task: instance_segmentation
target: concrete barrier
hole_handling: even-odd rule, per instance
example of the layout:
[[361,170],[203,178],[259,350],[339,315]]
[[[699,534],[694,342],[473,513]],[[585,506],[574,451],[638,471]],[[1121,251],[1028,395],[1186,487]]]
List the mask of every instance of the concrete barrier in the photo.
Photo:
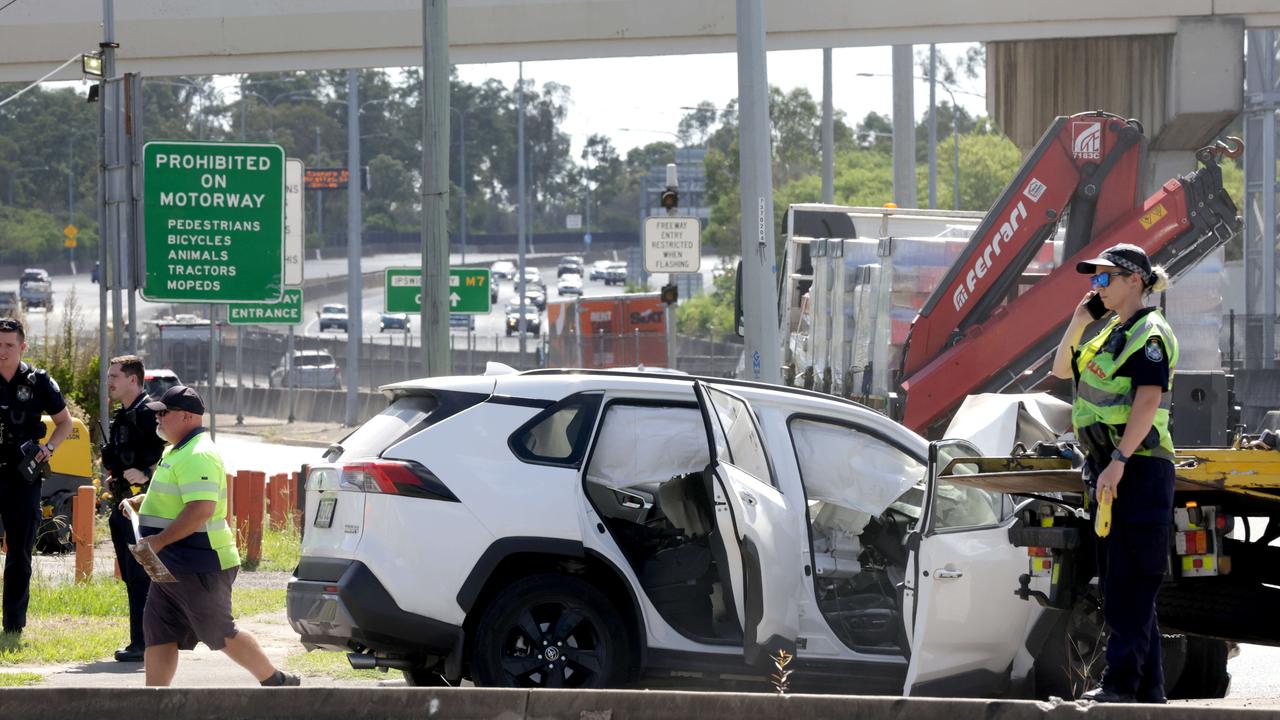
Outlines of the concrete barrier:
[[735,720],[851,719],[866,720],[1251,720],[1276,717],[1276,710],[1187,706],[1057,704],[1014,701],[845,696],[790,695],[649,691],[608,691],[393,688],[305,688],[292,689],[236,688],[189,688],[171,689],[9,688],[0,694],[0,716],[37,720],[132,720],[139,717],[181,718],[185,720],[210,720],[307,718],[311,720],[349,720],[354,717],[471,720]]

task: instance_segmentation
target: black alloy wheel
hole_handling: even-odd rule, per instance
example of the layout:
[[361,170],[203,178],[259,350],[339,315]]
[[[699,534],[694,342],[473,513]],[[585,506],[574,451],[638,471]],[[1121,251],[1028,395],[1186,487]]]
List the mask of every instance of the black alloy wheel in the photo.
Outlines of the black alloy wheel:
[[472,653],[472,676],[479,686],[579,689],[615,687],[626,678],[627,653],[627,632],[607,599],[592,585],[571,576],[537,575],[513,583],[496,596],[480,620]]

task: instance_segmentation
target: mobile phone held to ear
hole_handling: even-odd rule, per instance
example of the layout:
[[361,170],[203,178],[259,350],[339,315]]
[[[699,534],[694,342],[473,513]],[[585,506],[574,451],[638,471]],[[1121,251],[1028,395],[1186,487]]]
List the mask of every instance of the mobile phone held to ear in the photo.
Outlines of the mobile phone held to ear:
[[1100,295],[1095,293],[1087,302],[1086,307],[1093,319],[1096,320],[1101,318],[1108,313],[1108,309],[1106,308]]

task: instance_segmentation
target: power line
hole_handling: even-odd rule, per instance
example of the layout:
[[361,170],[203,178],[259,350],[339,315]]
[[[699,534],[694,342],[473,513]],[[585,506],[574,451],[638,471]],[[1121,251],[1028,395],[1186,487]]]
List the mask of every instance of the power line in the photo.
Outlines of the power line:
[[0,12],[1,12],[10,6],[16,3],[18,1],[16,0],[8,0],[10,1],[6,3],[2,6],[0,6]]

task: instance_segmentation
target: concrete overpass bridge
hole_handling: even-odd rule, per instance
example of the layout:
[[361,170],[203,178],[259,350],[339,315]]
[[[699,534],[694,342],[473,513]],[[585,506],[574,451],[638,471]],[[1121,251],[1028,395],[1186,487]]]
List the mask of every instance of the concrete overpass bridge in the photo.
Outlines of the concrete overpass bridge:
[[[123,46],[118,54],[120,70],[154,76],[381,66],[421,65],[421,1],[409,0],[115,0],[116,30]],[[769,48],[774,50],[963,41],[993,41],[1171,35],[1185,19],[1231,18],[1247,27],[1280,27],[1280,5],[1274,0],[1087,0],[1072,2],[985,0],[903,0],[881,3],[840,0],[765,0]],[[727,52],[735,49],[735,4],[726,0],[455,0],[450,3],[450,53],[456,63]],[[0,13],[0,82],[35,79],[74,54],[95,49],[100,38],[101,3],[92,0],[22,0]]]

